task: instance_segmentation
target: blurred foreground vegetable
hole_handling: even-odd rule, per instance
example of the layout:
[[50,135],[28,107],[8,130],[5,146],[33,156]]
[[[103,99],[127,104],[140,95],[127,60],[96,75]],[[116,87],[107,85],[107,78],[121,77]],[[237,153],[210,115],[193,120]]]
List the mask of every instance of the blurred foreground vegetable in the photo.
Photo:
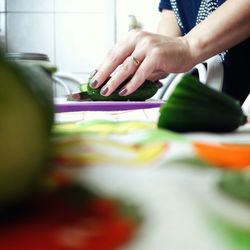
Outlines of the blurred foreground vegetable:
[[49,148],[50,132],[53,122],[53,100],[51,79],[48,75],[41,67],[29,64],[27,65],[14,64],[7,62],[0,55],[0,150],[0,208],[11,203],[16,202],[22,197],[33,191],[37,183],[37,179],[45,169],[46,163],[48,156]]

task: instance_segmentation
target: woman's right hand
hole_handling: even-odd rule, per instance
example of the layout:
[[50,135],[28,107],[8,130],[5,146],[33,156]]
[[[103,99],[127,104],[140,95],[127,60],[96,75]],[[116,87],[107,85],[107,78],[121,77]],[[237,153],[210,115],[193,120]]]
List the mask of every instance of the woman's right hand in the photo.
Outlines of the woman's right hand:
[[[102,87],[101,92],[102,95],[107,96],[111,94],[124,80],[132,76],[131,80],[123,88],[120,92],[120,95],[128,95],[135,91],[146,79],[154,81],[164,78],[167,74],[183,72],[187,71],[193,67],[192,57],[188,43],[184,37],[169,37],[138,30],[132,30],[126,39],[116,44],[109,52],[102,63],[98,67],[95,74],[92,78],[92,82],[91,84],[93,88],[98,88]],[[104,82],[111,75],[110,80],[103,86]]]

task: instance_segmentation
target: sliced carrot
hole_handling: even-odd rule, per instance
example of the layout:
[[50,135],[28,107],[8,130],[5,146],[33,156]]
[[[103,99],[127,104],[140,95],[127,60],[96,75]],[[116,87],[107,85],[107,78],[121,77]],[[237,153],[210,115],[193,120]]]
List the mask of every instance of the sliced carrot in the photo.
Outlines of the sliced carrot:
[[199,157],[203,160],[211,164],[222,167],[234,169],[241,169],[245,168],[250,167],[250,145],[232,144],[209,144],[197,142],[194,142],[193,145],[196,152]]

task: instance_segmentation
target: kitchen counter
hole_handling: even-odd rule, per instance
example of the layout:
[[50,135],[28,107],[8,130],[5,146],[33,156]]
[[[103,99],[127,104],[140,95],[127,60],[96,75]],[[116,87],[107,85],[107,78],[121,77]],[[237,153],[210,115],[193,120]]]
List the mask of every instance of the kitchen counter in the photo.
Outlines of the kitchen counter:
[[[156,124],[159,114],[158,108],[145,109],[103,112],[82,112],[60,113],[56,115],[57,125],[54,130],[56,136],[54,142],[58,149],[55,159],[61,159],[57,163],[60,168],[71,170],[76,179],[103,194],[121,198],[136,205],[143,216],[143,222],[133,240],[121,249],[128,250],[184,250],[207,250],[250,249],[250,221],[250,205],[222,192],[219,187],[222,174],[226,171],[243,171],[249,174],[250,160],[250,123],[246,124],[234,133],[224,134],[196,133],[186,134],[178,134],[157,129]],[[213,150],[222,157],[205,157],[199,147],[205,144],[212,146]],[[242,165],[234,158],[238,156],[242,161]],[[229,145],[225,148],[216,147],[221,145]],[[228,157],[231,155],[235,153],[235,157]],[[224,162],[224,158],[229,160]]]
[[86,110],[84,102],[81,107],[84,111],[56,113],[52,132],[50,158],[45,174],[39,181],[39,190],[8,214],[1,217],[0,238],[0,249],[7,250],[49,249],[58,250],[174,250],[250,250],[250,122],[232,133],[221,134],[211,133],[178,133],[156,128],[159,115],[159,107],[150,107],[127,109],[131,105],[122,105],[122,110],[102,111],[103,106],[91,106],[95,111]]

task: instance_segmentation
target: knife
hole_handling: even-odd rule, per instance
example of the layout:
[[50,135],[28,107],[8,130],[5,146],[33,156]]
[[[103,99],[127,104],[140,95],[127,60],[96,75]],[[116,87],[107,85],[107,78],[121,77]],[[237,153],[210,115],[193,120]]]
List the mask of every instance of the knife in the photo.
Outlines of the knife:
[[81,92],[71,93],[66,96],[67,97],[67,101],[91,101],[91,98],[89,96],[87,91],[83,91]]

